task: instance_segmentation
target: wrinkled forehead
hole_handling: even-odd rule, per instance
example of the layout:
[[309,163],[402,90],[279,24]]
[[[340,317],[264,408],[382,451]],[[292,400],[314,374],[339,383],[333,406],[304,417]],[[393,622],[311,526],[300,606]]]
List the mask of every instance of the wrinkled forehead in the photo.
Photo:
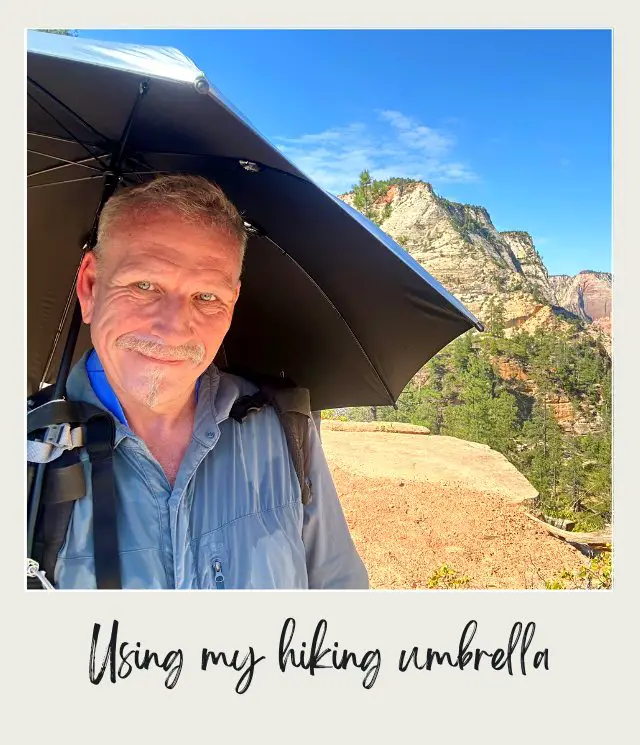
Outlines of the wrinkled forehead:
[[123,205],[122,209],[111,216],[102,234],[97,254],[101,258],[108,257],[109,263],[151,262],[155,259],[172,261],[179,265],[187,264],[195,269],[199,269],[228,264],[232,274],[240,276],[242,261],[242,245],[239,239],[224,228],[203,216],[199,219],[185,216],[170,207]]

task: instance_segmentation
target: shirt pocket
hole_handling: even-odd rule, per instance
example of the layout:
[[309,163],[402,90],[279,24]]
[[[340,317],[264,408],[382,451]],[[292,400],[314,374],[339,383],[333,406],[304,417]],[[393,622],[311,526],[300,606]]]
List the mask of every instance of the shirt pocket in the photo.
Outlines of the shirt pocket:
[[205,536],[199,540],[196,552],[196,573],[199,589],[229,589],[229,554],[224,542],[220,540],[220,535],[216,533],[210,536]]

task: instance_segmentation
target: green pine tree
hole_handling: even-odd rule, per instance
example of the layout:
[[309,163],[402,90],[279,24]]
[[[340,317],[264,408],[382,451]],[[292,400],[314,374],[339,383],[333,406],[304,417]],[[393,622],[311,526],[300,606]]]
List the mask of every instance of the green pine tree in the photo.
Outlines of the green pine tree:
[[373,197],[372,190],[373,184],[369,170],[363,170],[360,174],[358,184],[354,185],[353,189],[354,195],[354,205],[363,215],[369,219],[373,219],[374,215],[373,206]]

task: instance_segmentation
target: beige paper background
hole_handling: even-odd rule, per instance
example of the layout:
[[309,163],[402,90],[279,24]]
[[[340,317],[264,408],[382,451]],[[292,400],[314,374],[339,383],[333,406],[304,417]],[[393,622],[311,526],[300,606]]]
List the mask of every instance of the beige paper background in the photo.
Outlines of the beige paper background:
[[[498,3],[455,3],[428,9],[397,1],[378,11],[371,2],[325,2],[302,9],[302,3],[184,4],[171,8],[140,1],[99,8],[78,2],[11,4],[4,30],[2,91],[4,267],[0,297],[4,347],[2,371],[4,426],[2,434],[4,478],[2,632],[2,693],[4,742],[96,743],[235,742],[423,742],[557,743],[575,740],[629,742],[637,730],[637,633],[638,571],[632,536],[639,519],[634,444],[637,440],[635,378],[637,348],[635,270],[638,264],[636,175],[638,170],[638,26],[630,10],[619,11],[620,3],[601,4],[594,12],[578,2]],[[615,590],[603,593],[510,591],[236,592],[27,593],[23,590],[24,542],[24,366],[18,364],[26,333],[24,302],[25,274],[24,105],[24,27],[179,27],[208,25],[222,27],[520,27],[614,27],[615,119],[614,305],[615,467],[614,486]],[[473,617],[480,624],[474,642],[487,649],[505,645],[514,620],[537,623],[532,649],[549,647],[550,672],[531,669],[526,677],[504,671],[443,669],[398,673],[398,650],[415,645],[455,651],[463,626]],[[380,647],[383,663],[373,689],[363,690],[361,670],[320,670],[313,678],[303,670],[278,671],[277,648],[282,623],[288,615],[297,619],[296,639],[309,641],[319,618],[328,619],[327,641],[359,652]],[[122,639],[163,653],[180,646],[186,659],[176,688],[165,690],[162,670],[134,671],[127,680],[90,685],[88,675],[90,640],[94,621],[102,624],[101,645],[114,617],[120,621]],[[239,697],[233,690],[239,674],[223,668],[199,671],[201,647],[245,651],[250,644],[268,659],[258,664],[250,690]]]

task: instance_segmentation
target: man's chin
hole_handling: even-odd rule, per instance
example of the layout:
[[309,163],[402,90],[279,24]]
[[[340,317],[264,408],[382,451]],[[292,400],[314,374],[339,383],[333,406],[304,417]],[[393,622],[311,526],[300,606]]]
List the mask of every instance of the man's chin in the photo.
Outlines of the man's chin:
[[185,391],[193,389],[199,374],[194,368],[193,363],[187,361],[182,365],[148,361],[142,366],[136,365],[134,370],[130,368],[123,374],[124,389],[135,399],[149,408],[155,408],[184,394]]

